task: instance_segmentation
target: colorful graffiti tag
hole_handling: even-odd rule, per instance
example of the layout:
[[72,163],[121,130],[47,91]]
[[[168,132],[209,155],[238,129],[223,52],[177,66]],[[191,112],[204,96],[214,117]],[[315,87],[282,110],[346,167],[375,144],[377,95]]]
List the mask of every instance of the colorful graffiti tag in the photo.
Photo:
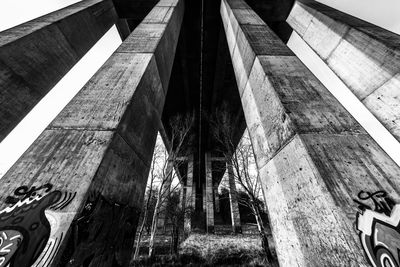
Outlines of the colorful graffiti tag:
[[[357,219],[356,224],[362,246],[371,264],[375,267],[400,267],[399,253],[400,249],[400,204],[395,204],[388,196],[386,192],[380,191],[373,193],[362,191],[358,195],[359,200],[355,200],[359,205],[360,212],[357,213]],[[368,205],[367,202],[372,203],[372,206]]]
[[16,189],[13,196],[7,197],[6,202],[10,206],[0,211],[0,267],[17,267],[40,266],[46,266],[56,254],[58,250],[64,235],[64,233],[57,230],[60,218],[57,213],[71,203],[77,193],[62,192],[57,190],[52,191],[53,186],[50,184],[45,184],[39,187],[31,186],[33,187],[22,186]]

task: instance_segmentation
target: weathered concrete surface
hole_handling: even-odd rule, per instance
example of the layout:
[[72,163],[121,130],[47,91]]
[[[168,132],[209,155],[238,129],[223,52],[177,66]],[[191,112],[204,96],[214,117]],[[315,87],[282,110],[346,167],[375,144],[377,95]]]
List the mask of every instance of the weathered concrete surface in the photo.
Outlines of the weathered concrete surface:
[[205,197],[206,215],[206,222],[207,232],[210,233],[214,233],[214,211],[213,190],[212,169],[212,165],[211,156],[209,152],[206,152],[205,155],[206,171],[205,192],[204,199]]
[[[182,0],[178,5],[172,8],[170,19],[158,24],[143,23],[129,38],[143,34],[143,39],[149,35],[140,29],[164,26],[164,30],[158,37],[159,41],[152,51],[144,50],[131,45],[129,50],[125,42],[107,61],[0,181],[0,211],[8,206],[4,200],[9,196],[17,197],[26,196],[36,197],[36,202],[22,204],[28,214],[23,213],[23,229],[28,228],[39,219],[43,223],[50,221],[50,238],[46,246],[50,249],[34,246],[33,242],[41,242],[44,246],[48,232],[24,232],[23,242],[30,240],[31,244],[25,244],[29,251],[34,251],[40,266],[79,266],[83,265],[108,266],[127,266],[130,257],[138,219],[141,210],[148,173],[166,91],[163,85],[168,83],[170,73],[164,72],[162,76],[158,70],[158,66],[173,61],[184,9]],[[58,190],[63,193],[69,193],[73,196],[70,202],[63,200],[62,205],[52,206],[49,197],[58,192],[53,190]],[[3,210],[0,214],[0,230],[10,227],[4,219],[9,211]],[[38,188],[50,182],[53,186],[48,190]],[[23,261],[29,261],[30,257],[13,257]],[[38,199],[37,194],[48,194],[42,199]],[[21,186],[26,186],[15,194],[15,190]],[[35,196],[30,194],[30,189],[37,192]],[[26,266],[20,264],[14,266]]]
[[400,36],[379,27],[333,9],[315,1],[302,1],[296,3],[287,20],[292,27],[303,39],[321,58],[392,134],[400,142],[400,94],[398,89],[400,70]]
[[277,37],[268,27],[253,16],[251,20],[241,17],[235,7],[239,3],[243,4],[238,8],[251,10],[240,0],[222,0],[221,13],[234,67],[246,120],[254,150],[267,205],[280,266],[369,266],[353,226],[358,206],[352,200],[362,190],[373,192],[380,190],[386,190],[391,197],[398,201],[400,184],[399,177],[400,169],[303,64]]
[[238,202],[238,198],[235,179],[233,168],[232,164],[227,163],[227,165],[229,189],[229,195],[230,205],[231,215],[232,229],[234,233],[242,233],[239,208]]
[[74,65],[105,33],[117,21],[117,15],[111,0],[87,0],[75,4],[4,31],[0,33],[0,142],[9,133],[36,104]]

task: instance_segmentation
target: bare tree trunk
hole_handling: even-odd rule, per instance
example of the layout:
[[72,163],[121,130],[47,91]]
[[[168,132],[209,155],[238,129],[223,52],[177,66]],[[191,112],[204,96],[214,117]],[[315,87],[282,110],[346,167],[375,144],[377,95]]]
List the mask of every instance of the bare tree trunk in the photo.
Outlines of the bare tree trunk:
[[145,225],[147,220],[149,204],[147,204],[144,212],[143,219],[138,235],[137,242],[133,258],[133,261],[137,260],[137,259],[139,255],[140,248],[140,244]]
[[261,240],[262,244],[262,246],[266,254],[269,261],[272,261],[273,259],[272,253],[271,252],[269,248],[269,244],[266,232],[265,231],[264,225],[259,211],[259,207],[254,203],[252,203],[252,206],[254,214],[256,219],[257,225]]
[[173,253],[176,254],[178,254],[178,250],[179,238],[179,227],[178,225],[175,229],[175,238],[173,243],[174,243],[173,249]]
[[178,254],[178,250],[179,236],[179,226],[175,221],[173,224],[173,228],[171,234],[171,242],[170,253],[173,254]]
[[[161,204],[161,199],[162,198],[158,197],[154,212],[151,229],[151,235],[149,241],[149,251],[148,255],[149,257],[153,257],[154,255],[154,239],[156,234],[157,228],[157,224],[160,206]],[[161,194],[161,190],[160,190],[159,195]],[[161,187],[159,188],[161,189]]]

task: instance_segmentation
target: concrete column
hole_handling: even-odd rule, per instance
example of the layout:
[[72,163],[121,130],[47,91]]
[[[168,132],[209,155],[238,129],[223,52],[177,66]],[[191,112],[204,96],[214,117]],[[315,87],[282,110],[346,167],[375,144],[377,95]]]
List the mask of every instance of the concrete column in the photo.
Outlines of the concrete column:
[[173,161],[169,160],[166,167],[166,175],[164,183],[162,184],[161,193],[161,203],[158,220],[157,221],[157,227],[160,228],[165,228],[167,211],[167,206],[168,198],[170,194],[170,190],[173,176],[173,171],[174,165]]
[[128,37],[131,32],[129,28],[129,26],[126,19],[118,19],[116,23],[116,25],[117,29],[122,41],[123,41]]
[[206,175],[205,189],[206,209],[206,222],[207,232],[210,233],[214,233],[214,212],[213,193],[213,189],[212,170],[212,166],[209,152],[208,152],[206,153],[205,153]]
[[218,188],[218,184],[214,184],[213,189],[214,195],[215,211],[217,213],[221,212],[220,211],[220,204],[219,197]]
[[111,27],[117,20],[117,15],[111,0],[86,0],[67,7],[9,29],[0,33],[0,142],[48,92],[86,53]]
[[206,202],[207,204],[206,199],[206,187],[204,184],[202,189],[203,193],[202,191],[203,201],[203,210],[206,214],[207,207],[206,209]]
[[400,169],[342,106],[289,49],[280,40],[243,0],[221,0],[221,14],[230,52],[247,125],[255,153],[257,166],[269,213],[272,230],[280,266],[341,266],[345,261],[347,266],[369,266],[357,235],[353,229],[357,208],[353,200],[362,189],[371,192],[384,190],[398,202],[400,183]]
[[[12,258],[11,266],[49,266],[80,265],[128,266],[133,246],[139,215],[143,205],[143,198],[154,146],[158,130],[169,78],[174,56],[184,10],[183,1],[179,1],[176,6],[155,6],[159,11],[168,12],[169,16],[150,23],[143,21],[22,156],[0,181],[0,232],[7,231],[7,235],[20,233],[21,246],[26,245],[26,249],[17,251]],[[19,221],[14,221],[14,213],[19,215]],[[72,248],[63,255],[64,247]],[[23,200],[24,197],[32,197],[29,201]],[[10,208],[13,203],[18,203],[14,208]]]
[[192,224],[191,220],[193,211],[194,211],[195,205],[195,198],[196,188],[194,187],[193,178],[193,155],[192,155],[188,158],[187,169],[187,178],[186,182],[185,201],[185,209],[184,226],[184,230],[186,234],[190,232],[192,228]]
[[391,133],[400,141],[400,89],[400,51],[399,47],[400,36],[384,29],[326,6],[316,1],[302,1],[296,3],[288,18],[288,22],[296,32],[321,58]]
[[227,166],[228,175],[229,191],[230,206],[231,214],[232,229],[234,233],[242,233],[241,223],[240,218],[240,213],[239,209],[237,192],[236,187],[235,178],[232,165],[228,163]]

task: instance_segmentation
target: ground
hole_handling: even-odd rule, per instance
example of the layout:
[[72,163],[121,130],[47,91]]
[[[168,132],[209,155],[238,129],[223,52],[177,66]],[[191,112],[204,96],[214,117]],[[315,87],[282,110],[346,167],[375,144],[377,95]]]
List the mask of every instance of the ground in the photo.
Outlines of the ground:
[[193,233],[181,242],[179,249],[179,255],[173,256],[169,254],[170,242],[170,238],[167,233],[158,235],[156,239],[156,257],[151,260],[147,258],[148,247],[148,237],[146,234],[141,242],[142,246],[140,252],[141,258],[132,266],[226,266],[279,266],[275,263],[269,263],[261,247],[261,243],[257,232],[254,225],[244,225],[244,234],[227,234],[229,231],[229,226],[215,229],[218,234]]

